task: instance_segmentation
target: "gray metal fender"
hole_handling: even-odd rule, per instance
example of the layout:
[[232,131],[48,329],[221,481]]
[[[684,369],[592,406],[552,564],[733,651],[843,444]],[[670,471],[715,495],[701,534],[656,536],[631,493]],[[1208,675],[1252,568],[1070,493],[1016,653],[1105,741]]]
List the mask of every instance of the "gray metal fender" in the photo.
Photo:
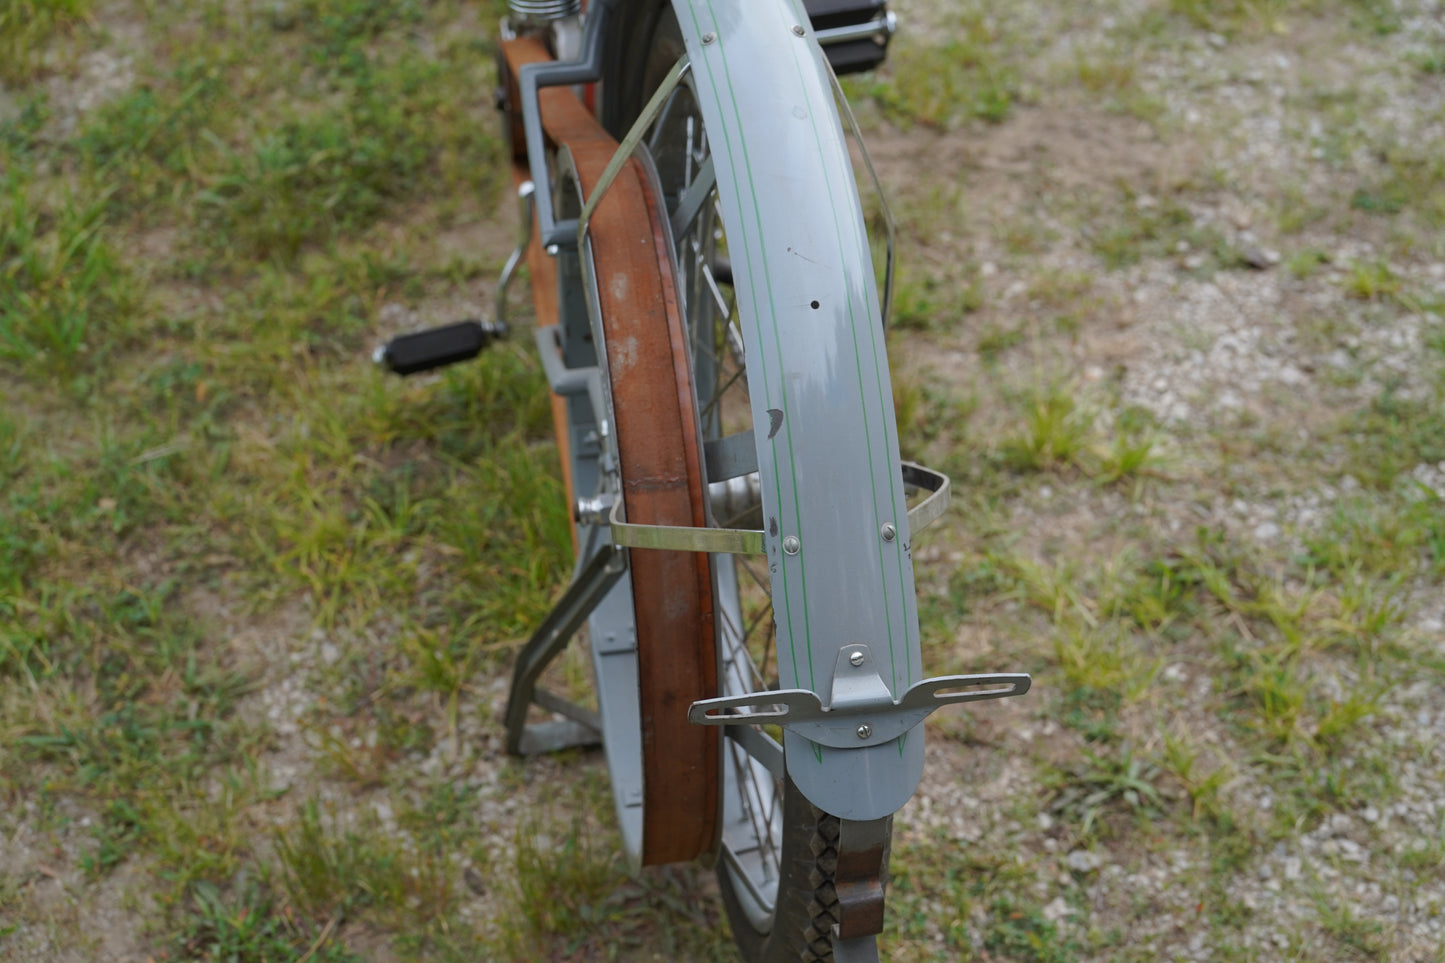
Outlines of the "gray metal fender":
[[[746,352],[758,452],[782,688],[809,688],[828,705],[840,647],[865,642],[895,700],[921,677],[918,620],[895,416],[876,285],[862,210],[826,59],[814,38],[801,4],[787,0],[674,0],[713,154]],[[823,747],[791,732],[785,733],[787,770],[812,802],[846,819],[876,819],[894,812],[910,798],[923,772],[922,726],[886,742],[844,749]]]

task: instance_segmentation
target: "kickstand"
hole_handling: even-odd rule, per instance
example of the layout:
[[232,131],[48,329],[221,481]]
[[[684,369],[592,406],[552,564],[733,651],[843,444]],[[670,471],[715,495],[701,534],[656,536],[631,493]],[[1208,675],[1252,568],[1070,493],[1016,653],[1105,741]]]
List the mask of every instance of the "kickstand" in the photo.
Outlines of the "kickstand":
[[[541,673],[566,647],[575,633],[595,607],[628,568],[623,550],[607,547],[594,554],[578,574],[563,596],[517,657],[505,718],[507,752],[516,755],[539,754],[576,746],[595,746],[601,743],[601,724],[598,714],[536,685]],[[528,725],[527,716],[533,704],[564,718]]]

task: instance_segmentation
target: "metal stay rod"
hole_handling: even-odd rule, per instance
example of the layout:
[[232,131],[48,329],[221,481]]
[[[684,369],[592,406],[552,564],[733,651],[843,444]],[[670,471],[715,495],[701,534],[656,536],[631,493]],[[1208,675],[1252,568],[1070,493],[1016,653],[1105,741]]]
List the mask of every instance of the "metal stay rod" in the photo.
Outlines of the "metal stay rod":
[[579,246],[596,208],[624,165],[632,156],[647,129],[653,122],[672,93],[689,69],[688,59],[684,57],[677,61],[666,76],[612,156],[587,199],[577,223],[577,235]]

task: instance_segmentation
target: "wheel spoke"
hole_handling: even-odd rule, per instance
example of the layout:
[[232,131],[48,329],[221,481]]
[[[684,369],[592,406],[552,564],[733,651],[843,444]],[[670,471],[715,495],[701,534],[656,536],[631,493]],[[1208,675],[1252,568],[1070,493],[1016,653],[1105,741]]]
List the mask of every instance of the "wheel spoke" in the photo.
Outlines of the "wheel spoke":
[[699,264],[700,272],[708,287],[722,316],[726,319],[732,315],[731,307],[723,296],[715,279],[711,267],[705,261]]
[[716,182],[712,158],[708,155],[703,161],[697,177],[690,181],[670,214],[670,219],[674,238],[682,236],[692,227],[713,192]]

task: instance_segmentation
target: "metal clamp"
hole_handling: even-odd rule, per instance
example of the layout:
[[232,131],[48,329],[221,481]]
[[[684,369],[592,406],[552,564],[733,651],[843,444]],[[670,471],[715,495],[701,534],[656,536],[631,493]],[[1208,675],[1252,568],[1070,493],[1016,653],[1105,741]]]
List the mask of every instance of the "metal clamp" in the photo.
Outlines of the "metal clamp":
[[1031,688],[1031,676],[1019,673],[942,676],[916,682],[896,701],[875,667],[867,644],[850,644],[840,649],[828,705],[824,705],[817,693],[802,689],[776,690],[693,702],[689,710],[690,723],[714,726],[776,724],[819,745],[840,749],[862,748],[889,742],[912,729],[934,710],[944,705],[1022,695]]
[[756,530],[651,525],[627,523],[621,519],[622,499],[613,502],[608,518],[613,544],[621,547],[731,554],[765,554],[762,531]]
[[[608,517],[613,544],[621,547],[733,554],[767,554],[762,530],[649,525],[628,523],[622,517],[622,503],[621,499],[613,504]],[[947,475],[912,463],[902,463],[902,480],[907,487],[929,491],[929,496],[907,511],[910,531],[916,532],[942,516],[949,503],[951,486]]]

